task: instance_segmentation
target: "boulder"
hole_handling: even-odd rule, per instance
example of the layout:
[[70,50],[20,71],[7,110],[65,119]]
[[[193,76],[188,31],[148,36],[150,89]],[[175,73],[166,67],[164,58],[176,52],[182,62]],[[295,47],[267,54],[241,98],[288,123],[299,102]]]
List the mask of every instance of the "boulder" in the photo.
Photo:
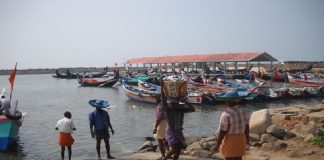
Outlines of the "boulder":
[[264,143],[261,145],[261,149],[264,150],[272,150],[273,148],[274,142],[267,142],[269,143]]
[[214,141],[208,141],[210,142],[205,142],[201,144],[201,145],[204,150],[208,150],[209,151],[212,147],[216,145],[216,142]]
[[197,141],[201,138],[190,134],[184,134],[185,139],[184,143],[187,147],[188,146],[195,142],[196,141]]
[[208,142],[211,141],[216,141],[217,139],[217,137],[215,136],[209,136],[211,137],[207,137],[206,139]]
[[251,142],[250,145],[252,146],[259,147],[263,144],[260,142]]
[[198,150],[202,150],[203,149],[199,142],[197,142],[199,141],[195,142],[190,145],[186,148],[186,151],[189,152],[190,155],[193,155],[194,152],[192,151]]
[[320,123],[324,122],[324,110],[320,111],[322,112],[313,112],[307,115],[307,118],[308,116],[309,121],[314,121],[316,123]]
[[223,155],[219,152],[217,153],[215,153],[212,157],[212,159],[220,160],[224,160],[225,159]]
[[316,125],[311,123],[309,123],[305,125],[301,124],[299,124],[295,125],[294,129],[291,130],[291,132],[295,134],[297,136],[301,137],[305,137],[310,134],[315,134],[316,132]]
[[204,150],[196,150],[194,151],[192,156],[194,156],[202,158],[211,158],[212,157],[212,153],[208,151]]
[[268,109],[261,109],[263,110],[256,111],[252,113],[249,124],[251,133],[255,133],[260,135],[266,132],[267,127],[269,127],[270,126],[272,122],[271,121],[271,117]]
[[309,134],[305,137],[304,142],[308,142],[315,136],[313,134]]
[[296,134],[295,134],[290,131],[286,131],[286,133],[284,139],[285,140],[286,140],[296,137]]
[[269,126],[266,131],[268,131],[266,132],[277,138],[282,139],[285,137],[286,133],[284,129],[275,124],[274,124],[270,126]]
[[296,158],[307,155],[311,155],[317,152],[315,151],[317,150],[310,148],[302,148],[300,149],[294,150],[289,156],[293,158]]
[[288,144],[287,146],[287,142],[286,144],[285,142],[281,140],[277,140],[273,145],[274,148],[277,149],[282,149],[287,148]]
[[150,141],[146,141],[139,149],[139,151],[141,151],[145,150],[149,148],[153,148],[153,143]]
[[263,134],[262,134],[260,138],[260,142],[262,143],[273,142],[277,140],[278,139],[274,137],[270,134],[267,133]]
[[253,133],[251,133],[249,134],[250,142],[256,142],[260,140],[260,135]]

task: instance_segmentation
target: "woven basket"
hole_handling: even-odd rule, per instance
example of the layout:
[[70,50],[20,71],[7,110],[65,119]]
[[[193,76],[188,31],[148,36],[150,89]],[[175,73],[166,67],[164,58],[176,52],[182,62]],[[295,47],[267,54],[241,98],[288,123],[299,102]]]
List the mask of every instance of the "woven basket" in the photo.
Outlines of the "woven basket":
[[179,99],[187,96],[187,81],[179,80],[174,81],[168,80],[166,80],[162,81],[164,82],[163,90],[166,97],[169,98],[177,98]]

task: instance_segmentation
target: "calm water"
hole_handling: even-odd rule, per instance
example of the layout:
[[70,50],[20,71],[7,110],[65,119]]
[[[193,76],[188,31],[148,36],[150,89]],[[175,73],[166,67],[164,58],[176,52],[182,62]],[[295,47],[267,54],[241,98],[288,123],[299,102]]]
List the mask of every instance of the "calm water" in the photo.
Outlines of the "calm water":
[[[19,99],[18,109],[23,112],[28,112],[28,113],[19,132],[19,141],[7,151],[5,152],[0,152],[0,160],[15,159],[60,159],[60,148],[57,143],[57,138],[58,132],[54,129],[57,121],[63,117],[63,113],[68,110],[72,113],[72,117],[77,129],[73,135],[75,142],[72,147],[74,159],[83,159],[96,158],[95,140],[91,138],[89,128],[88,113],[95,109],[88,105],[88,100],[93,99],[100,99],[107,100],[112,104],[117,106],[109,111],[111,120],[115,133],[110,139],[112,155],[116,156],[135,151],[144,143],[144,137],[148,136],[152,136],[152,130],[154,122],[155,106],[141,104],[130,100],[125,96],[120,84],[110,88],[98,88],[80,87],[77,80],[54,79],[49,75],[16,75],[13,99]],[[196,106],[196,112],[185,115],[184,133],[189,133],[194,135],[209,136],[213,134],[217,128],[219,119],[223,105],[216,106]],[[246,104],[242,106],[252,111],[262,108],[281,107],[288,105],[307,104],[314,105],[319,101],[315,99],[304,99],[302,100],[289,100],[264,104],[260,103]],[[0,87],[9,90],[8,76],[0,76]],[[106,155],[104,151],[104,143],[102,143],[102,156]],[[129,107],[134,104],[136,108]]]

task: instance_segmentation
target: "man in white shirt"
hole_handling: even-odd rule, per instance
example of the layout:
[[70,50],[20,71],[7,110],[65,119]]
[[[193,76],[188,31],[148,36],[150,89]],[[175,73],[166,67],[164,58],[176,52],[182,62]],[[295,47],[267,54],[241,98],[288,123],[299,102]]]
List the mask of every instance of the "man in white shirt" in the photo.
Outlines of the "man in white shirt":
[[76,130],[76,129],[71,118],[72,116],[70,112],[68,111],[67,110],[64,114],[64,118],[58,121],[55,129],[58,130],[59,130],[59,134],[58,143],[61,147],[61,156],[62,160],[64,160],[64,156],[65,148],[66,146],[68,149],[69,160],[71,160],[72,149],[71,147],[74,142],[74,140],[71,134],[74,131],[72,130]]

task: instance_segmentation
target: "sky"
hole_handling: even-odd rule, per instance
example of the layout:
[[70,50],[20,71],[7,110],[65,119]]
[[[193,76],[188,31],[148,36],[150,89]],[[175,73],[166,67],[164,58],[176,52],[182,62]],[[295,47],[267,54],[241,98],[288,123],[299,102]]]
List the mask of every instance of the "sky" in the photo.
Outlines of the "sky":
[[305,61],[324,61],[324,0],[318,0],[219,0],[0,0],[0,69],[12,69],[17,61],[20,69],[75,67],[98,67],[113,66],[116,62],[120,66],[129,59],[141,57],[174,55],[250,52],[261,52],[265,51],[280,61],[296,60]]

